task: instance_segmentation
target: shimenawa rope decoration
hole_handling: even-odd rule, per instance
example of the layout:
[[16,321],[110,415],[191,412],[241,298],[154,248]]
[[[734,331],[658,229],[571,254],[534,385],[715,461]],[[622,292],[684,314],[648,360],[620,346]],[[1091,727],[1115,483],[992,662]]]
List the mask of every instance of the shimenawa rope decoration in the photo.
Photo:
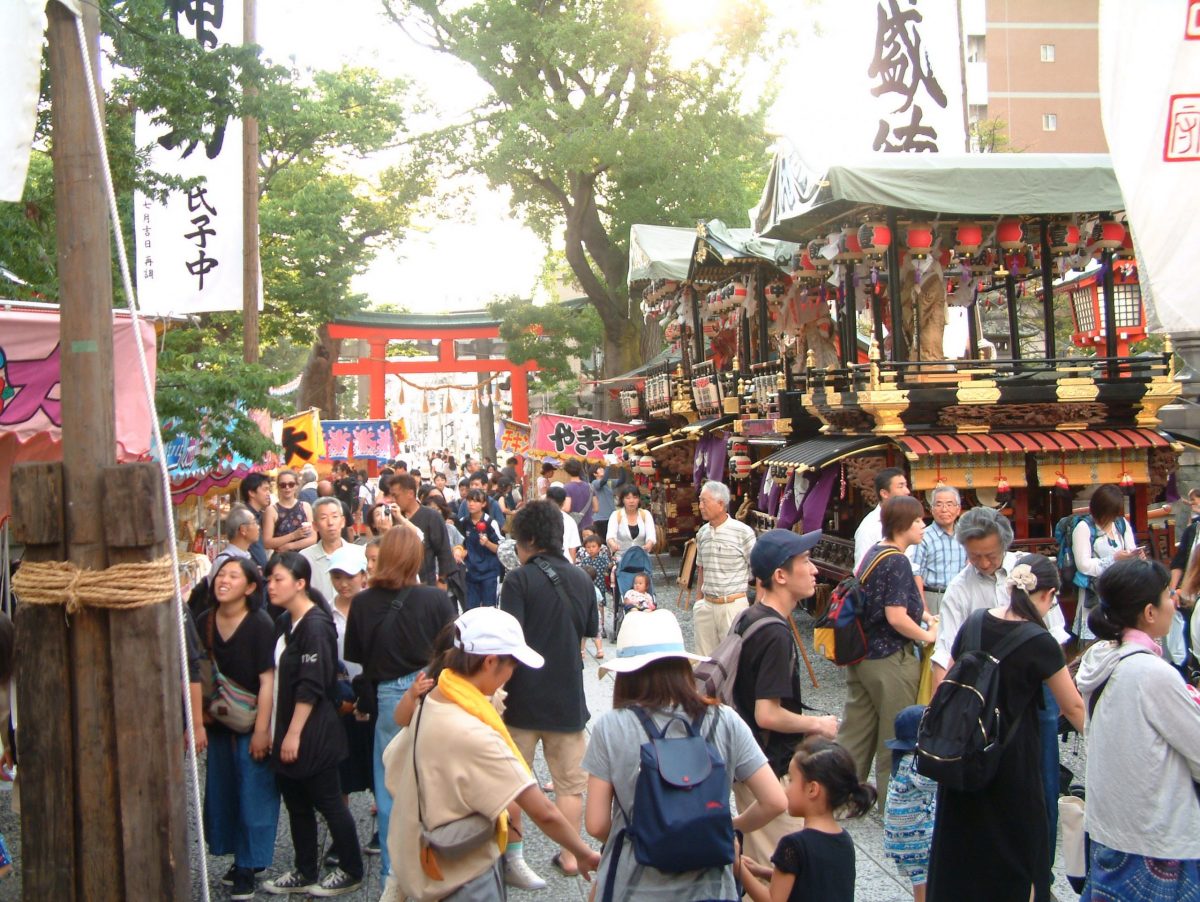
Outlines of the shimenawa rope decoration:
[[22,603],[41,605],[65,604],[67,614],[73,614],[86,607],[131,610],[172,601],[175,589],[174,567],[171,555],[152,561],[113,565],[103,570],[81,569],[69,562],[24,562],[13,577],[13,590]]

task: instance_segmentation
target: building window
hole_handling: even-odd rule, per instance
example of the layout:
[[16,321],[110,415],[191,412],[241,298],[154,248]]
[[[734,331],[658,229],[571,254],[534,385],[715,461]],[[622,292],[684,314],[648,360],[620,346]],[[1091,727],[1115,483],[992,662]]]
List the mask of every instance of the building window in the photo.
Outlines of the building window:
[[979,63],[986,62],[986,38],[982,35],[971,35],[967,37],[966,52],[966,61],[969,63]]
[[1049,113],[1047,114],[1043,114],[1042,121],[1042,125],[1043,131],[1057,131],[1057,114]]
[[1055,62],[1055,44],[1042,44],[1040,47],[1040,56],[1041,62],[1048,63]]

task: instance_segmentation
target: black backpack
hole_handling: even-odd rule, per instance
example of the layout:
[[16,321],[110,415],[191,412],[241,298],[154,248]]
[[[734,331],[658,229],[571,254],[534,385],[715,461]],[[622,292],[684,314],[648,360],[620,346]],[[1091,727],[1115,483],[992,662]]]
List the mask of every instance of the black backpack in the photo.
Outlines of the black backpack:
[[1023,623],[1008,635],[989,653],[982,650],[982,629],[987,610],[974,612],[963,625],[964,637],[959,656],[937,689],[919,724],[916,751],[916,768],[919,773],[951,789],[970,792],[984,789],[995,776],[1002,754],[1017,725],[1004,723],[1001,711],[1000,663],[1020,646],[1046,631],[1036,623]]

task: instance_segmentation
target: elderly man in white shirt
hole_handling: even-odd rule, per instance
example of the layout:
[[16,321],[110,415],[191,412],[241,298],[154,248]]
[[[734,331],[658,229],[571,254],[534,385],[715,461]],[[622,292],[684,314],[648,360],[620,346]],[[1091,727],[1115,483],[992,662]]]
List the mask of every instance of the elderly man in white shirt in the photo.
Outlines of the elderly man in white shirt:
[[[881,509],[884,502],[895,495],[911,495],[907,478],[902,469],[890,467],[881,470],[875,475],[874,484],[878,500],[876,507],[866,514],[855,531],[854,543],[855,547],[855,561],[854,568],[856,573],[870,549],[882,539]],[[910,546],[906,553],[911,560],[915,551],[915,546]]]
[[[1008,550],[1013,540],[1012,526],[1002,514],[990,508],[976,507],[960,516],[955,531],[956,538],[966,551],[967,565],[950,583],[941,601],[940,628],[932,658],[933,681],[936,688],[952,665],[951,650],[961,626],[973,611],[996,608],[1009,603],[1011,597],[1006,579],[1020,556]],[[1059,767],[1057,726],[1059,709],[1050,691],[1043,686],[1045,706],[1038,713],[1042,752],[1042,773],[1045,798],[1052,801],[1058,797]],[[1060,645],[1069,641],[1062,612],[1057,603],[1045,618],[1046,627]],[[1049,824],[1050,861],[1053,865],[1057,829],[1057,804],[1046,805]]]
[[753,528],[729,516],[730,492],[726,485],[717,481],[708,481],[701,489],[699,503],[701,515],[707,521],[696,535],[697,561],[700,571],[700,586],[704,597],[696,601],[692,612],[697,654],[709,656],[725,636],[736,617],[748,607],[747,588],[751,577],[750,558],[756,539]]

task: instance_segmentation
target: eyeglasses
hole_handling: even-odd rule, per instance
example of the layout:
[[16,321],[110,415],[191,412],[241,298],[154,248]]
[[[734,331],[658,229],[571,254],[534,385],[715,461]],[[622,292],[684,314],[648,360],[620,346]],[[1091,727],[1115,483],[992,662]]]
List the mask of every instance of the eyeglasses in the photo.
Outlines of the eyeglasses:
[[935,502],[933,507],[938,508],[949,509],[961,507],[958,502],[950,501],[945,501],[941,502]]
[[294,487],[298,484],[294,481],[281,482],[283,481],[277,483],[277,486],[282,489],[283,488],[289,488]]

